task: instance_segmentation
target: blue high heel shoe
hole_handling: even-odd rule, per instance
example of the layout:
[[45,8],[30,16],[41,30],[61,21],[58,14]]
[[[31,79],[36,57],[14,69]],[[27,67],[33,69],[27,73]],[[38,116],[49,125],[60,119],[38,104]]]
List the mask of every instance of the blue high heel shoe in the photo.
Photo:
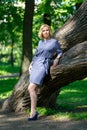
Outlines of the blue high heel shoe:
[[28,118],[28,121],[31,121],[39,119],[38,118],[38,112],[36,112],[34,116],[30,118]]

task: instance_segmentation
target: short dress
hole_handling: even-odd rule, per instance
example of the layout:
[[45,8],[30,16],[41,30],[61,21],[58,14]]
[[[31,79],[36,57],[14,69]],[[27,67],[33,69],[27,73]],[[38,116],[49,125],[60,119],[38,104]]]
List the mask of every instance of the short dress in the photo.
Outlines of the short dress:
[[45,77],[48,73],[48,71],[50,67],[52,64],[52,58],[54,55],[56,53],[61,56],[62,55],[62,51],[58,42],[56,39],[50,38],[52,39],[46,40],[40,40],[38,45],[37,50],[32,60],[32,68],[31,70],[29,79],[30,83],[33,83],[39,85],[37,86],[42,86],[43,82],[43,81]]

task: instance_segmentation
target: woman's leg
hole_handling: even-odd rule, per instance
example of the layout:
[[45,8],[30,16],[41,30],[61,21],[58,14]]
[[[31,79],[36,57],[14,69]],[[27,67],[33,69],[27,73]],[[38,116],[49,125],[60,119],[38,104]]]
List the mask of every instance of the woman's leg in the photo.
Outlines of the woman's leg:
[[36,111],[37,99],[37,92],[36,94],[37,85],[33,83],[30,83],[28,87],[28,90],[30,95],[31,103],[31,107],[30,118],[31,118],[35,115]]

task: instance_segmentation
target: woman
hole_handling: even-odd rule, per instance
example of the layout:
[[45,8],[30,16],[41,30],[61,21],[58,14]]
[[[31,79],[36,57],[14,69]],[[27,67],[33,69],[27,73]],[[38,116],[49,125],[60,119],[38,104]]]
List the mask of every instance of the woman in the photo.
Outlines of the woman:
[[[52,38],[51,37],[51,31],[50,27],[46,24],[45,24],[43,25],[42,25],[40,29],[38,34],[39,36],[42,40],[40,40],[38,45],[36,53],[29,67],[30,77],[30,83],[28,87],[28,90],[30,94],[31,103],[31,107],[30,118],[29,116],[28,120],[37,120],[38,118],[38,112],[36,112],[37,98],[37,96],[36,91],[38,86],[42,86],[43,82],[43,81],[45,77],[48,73],[49,68],[52,64],[53,67],[57,66],[60,58],[61,58],[62,54],[62,49],[61,51],[60,46],[57,40]],[[55,54],[57,54],[56,58],[55,58],[52,63],[52,59]]]

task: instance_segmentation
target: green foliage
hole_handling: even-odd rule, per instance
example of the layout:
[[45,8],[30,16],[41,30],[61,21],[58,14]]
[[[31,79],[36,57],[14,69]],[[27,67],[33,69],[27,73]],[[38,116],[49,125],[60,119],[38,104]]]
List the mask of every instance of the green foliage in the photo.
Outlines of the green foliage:
[[[18,37],[19,37],[22,30],[22,26],[23,22],[22,24],[23,20],[23,9],[19,7],[15,6],[13,2],[9,2],[5,3],[1,3],[0,8],[0,17],[1,15],[0,21],[1,21],[0,23],[0,27],[2,31],[0,31],[0,35],[1,35],[3,40],[6,41],[6,44],[10,42],[8,41],[12,38],[14,38],[15,41]],[[6,34],[8,35],[5,35]]]
[[10,60],[9,56],[10,57],[12,52],[12,48],[14,52],[13,53],[15,61],[16,62],[21,62],[16,59],[21,59],[21,54],[22,42],[23,22],[23,16],[24,10],[23,8],[19,6],[18,8],[17,3],[17,1],[9,2],[11,1],[4,2],[6,1],[2,1],[0,4],[0,31],[1,29],[0,34],[0,55],[6,54],[7,55],[8,53],[9,57],[8,55],[7,60],[6,58],[0,59],[1,62],[6,62],[10,61]]

